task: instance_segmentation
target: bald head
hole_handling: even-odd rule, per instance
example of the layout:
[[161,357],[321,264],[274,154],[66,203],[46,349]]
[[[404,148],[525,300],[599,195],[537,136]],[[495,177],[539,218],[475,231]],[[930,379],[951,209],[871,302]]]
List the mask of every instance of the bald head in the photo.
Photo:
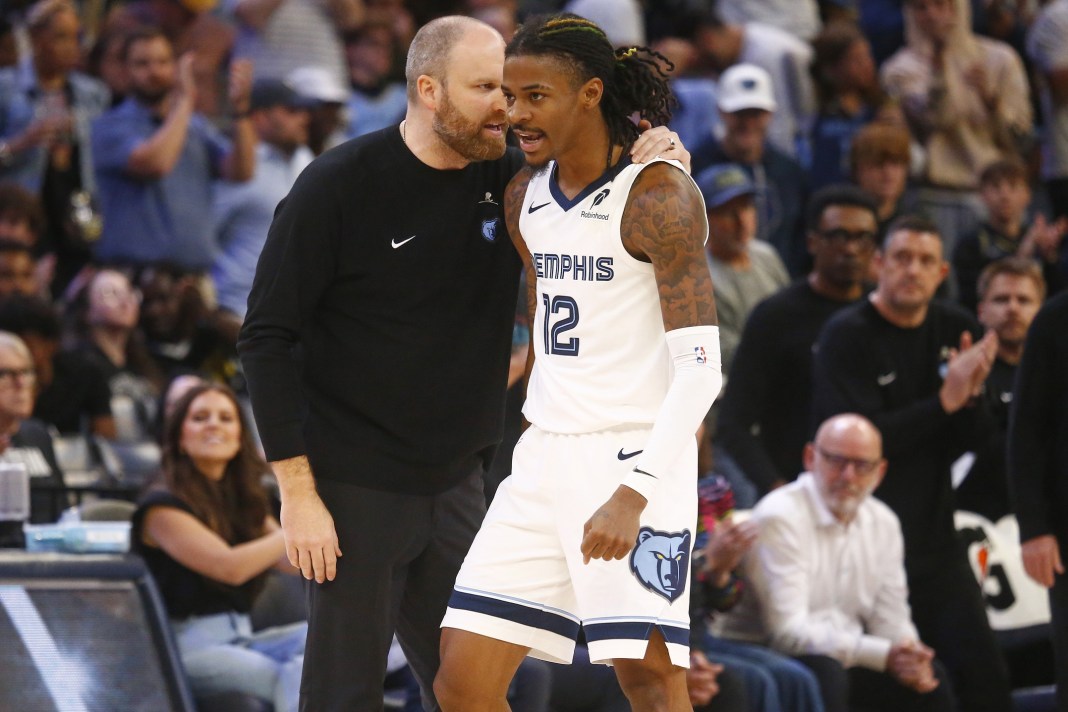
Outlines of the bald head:
[[417,79],[423,75],[432,77],[440,82],[444,82],[452,50],[461,43],[476,42],[499,43],[503,47],[504,41],[498,32],[486,23],[469,17],[453,15],[436,19],[423,26],[414,37],[408,51],[405,69],[408,99],[413,100],[417,94]]
[[823,422],[817,431],[815,442],[817,446],[825,446],[845,440],[850,440],[855,446],[862,446],[871,451],[870,458],[879,458],[882,454],[881,434],[872,422],[863,416],[853,413],[847,413],[834,416]]

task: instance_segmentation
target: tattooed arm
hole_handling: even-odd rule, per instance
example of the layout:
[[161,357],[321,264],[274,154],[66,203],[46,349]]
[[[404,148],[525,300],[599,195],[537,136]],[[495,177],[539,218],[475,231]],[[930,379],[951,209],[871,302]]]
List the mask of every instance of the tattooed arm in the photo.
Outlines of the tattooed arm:
[[586,521],[581,549],[586,563],[591,559],[621,559],[629,553],[637,538],[641,514],[660,479],[675,476],[673,465],[687,446],[692,447],[694,435],[721,386],[718,333],[711,278],[704,253],[707,224],[702,200],[692,182],[679,169],[661,162],[642,171],[632,188],[620,227],[623,245],[635,258],[652,263],[669,350],[675,366],[675,374],[648,439],[633,471],[623,480],[612,496]]
[[635,258],[652,263],[658,287],[665,331],[692,326],[717,324],[712,282],[704,251],[704,243],[707,236],[707,221],[703,203],[695,186],[681,171],[666,163],[659,163],[643,170],[634,183],[621,223],[623,245]]

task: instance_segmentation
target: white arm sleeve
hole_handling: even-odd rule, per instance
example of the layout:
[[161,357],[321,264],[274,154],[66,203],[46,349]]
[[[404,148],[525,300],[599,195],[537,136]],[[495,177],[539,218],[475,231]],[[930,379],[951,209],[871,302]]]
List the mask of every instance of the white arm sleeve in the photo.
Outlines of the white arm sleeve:
[[722,386],[719,328],[715,326],[695,326],[672,330],[665,335],[675,368],[674,377],[657,416],[648,441],[632,472],[623,479],[622,484],[636,491],[648,500],[656,487],[659,477],[668,472],[688,443],[694,439],[697,430]]

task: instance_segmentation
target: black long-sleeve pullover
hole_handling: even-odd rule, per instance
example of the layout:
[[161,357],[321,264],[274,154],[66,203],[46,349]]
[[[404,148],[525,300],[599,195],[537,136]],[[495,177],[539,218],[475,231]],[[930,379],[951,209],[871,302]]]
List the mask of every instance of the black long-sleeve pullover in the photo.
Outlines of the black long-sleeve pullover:
[[461,170],[436,170],[420,162],[403,143],[396,126],[348,142],[322,156],[306,169],[277,211],[256,274],[238,346],[265,452],[271,461],[307,454],[315,476],[381,490],[432,495],[450,488],[469,472],[476,457],[487,457],[500,438],[520,261],[504,227],[503,196],[507,183],[523,163],[514,150],[498,161],[473,163]]

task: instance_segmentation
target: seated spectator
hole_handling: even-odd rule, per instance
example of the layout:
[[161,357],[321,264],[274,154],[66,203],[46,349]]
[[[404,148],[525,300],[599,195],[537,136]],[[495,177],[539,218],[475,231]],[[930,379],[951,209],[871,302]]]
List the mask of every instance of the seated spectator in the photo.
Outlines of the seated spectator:
[[97,364],[83,352],[60,350],[61,329],[59,319],[51,305],[38,297],[14,296],[0,303],[0,329],[16,334],[24,341],[32,356],[36,373],[37,394],[33,412],[35,418],[55,428],[62,434],[93,434],[113,439],[116,434],[115,422],[111,412],[111,393],[107,379]]
[[404,117],[407,106],[407,93],[405,83],[393,79],[393,65],[395,57],[395,44],[392,32],[387,25],[369,23],[345,35],[345,51],[348,67],[348,75],[352,93],[348,103],[349,116],[348,137],[356,137],[398,123]]
[[0,461],[21,463],[26,467],[31,487],[30,522],[37,523],[54,521],[62,508],[63,475],[57,462],[50,433],[44,423],[31,418],[34,402],[35,372],[31,355],[24,342],[14,334],[0,331]]
[[910,616],[901,529],[896,516],[887,506],[869,496],[887,471],[878,430],[862,416],[843,414],[824,422],[804,454],[806,470],[796,481],[767,495],[752,512],[760,536],[744,567],[744,580],[752,592],[719,625],[721,634],[770,644],[774,649],[795,656],[817,674],[827,712],[844,712],[856,708],[897,712],[901,710],[955,710],[953,694],[934,652],[922,643]]
[[131,549],[143,557],[157,582],[174,627],[181,659],[195,696],[237,691],[271,703],[278,712],[296,710],[307,627],[303,622],[253,633],[248,613],[271,568],[296,573],[286,558],[284,536],[278,522],[271,513],[260,481],[270,468],[254,450],[234,395],[222,386],[200,385],[187,392],[175,406],[174,416],[165,427],[163,476],[142,499],[132,521]]
[[732,486],[719,475],[707,475],[698,481],[699,517],[693,550],[691,594],[691,651],[722,666],[743,680],[750,708],[767,712],[822,712],[819,686],[814,675],[798,662],[765,647],[710,635],[708,629],[709,622],[716,615],[730,610],[745,594],[743,586],[735,571],[757,537],[757,527],[750,521],[734,522],[734,502]]
[[724,372],[729,370],[747,318],[756,304],[788,284],[790,280],[782,261],[774,249],[767,243],[755,240],[757,228],[757,212],[754,202],[756,189],[746,172],[736,164],[714,165],[697,176],[696,181],[705,201],[709,226],[706,254],[716,291],[716,302]]
[[913,134],[926,153],[919,193],[920,207],[938,224],[947,255],[951,254],[959,237],[973,231],[983,210],[977,195],[977,176],[984,166],[998,159],[1018,158],[1032,131],[1032,111],[1025,71],[1020,57],[1005,43],[975,35],[971,28],[971,6],[968,0],[905,0],[904,5],[907,44],[882,65],[882,83],[890,95],[900,102]]
[[850,148],[850,176],[859,187],[873,196],[877,203],[878,241],[881,242],[887,227],[894,219],[912,210],[915,198],[907,191],[910,160],[910,136],[906,129],[891,124],[875,123],[864,127],[855,135]]
[[801,452],[809,437],[812,394],[812,362],[815,343],[824,324],[839,310],[862,299],[867,291],[866,281],[876,244],[875,203],[867,193],[849,184],[827,186],[814,194],[809,204],[808,247],[814,262],[813,270],[805,277],[762,302],[750,314],[728,376],[728,384],[721,406],[717,439],[762,495],[794,478],[801,467]]
[[235,345],[226,343],[214,326],[211,313],[202,292],[203,285],[196,276],[172,266],[158,265],[142,269],[135,280],[142,296],[139,325],[145,338],[145,345],[156,369],[166,378],[189,372],[203,372],[217,380],[224,381],[233,375],[236,358]]
[[116,437],[123,441],[149,440],[155,416],[156,400],[164,378],[147,353],[143,336],[137,327],[140,309],[140,296],[123,273],[112,269],[102,269],[93,276],[72,305],[77,346],[106,376],[112,395],[112,411],[116,419]]
[[43,253],[40,238],[44,231],[46,222],[44,212],[39,201],[33,194],[14,183],[0,183],[0,242],[10,242],[28,246],[37,257],[36,264],[36,280],[42,293],[46,293],[53,281],[56,261],[55,253]]
[[30,248],[22,243],[0,240],[0,302],[13,295],[30,296],[39,296],[43,292],[38,280],[37,262]]
[[1033,260],[1006,256],[985,266],[978,280],[978,319],[983,328],[997,333],[998,350],[980,397],[985,401],[996,424],[994,431],[975,447],[973,463],[964,480],[957,488],[955,494],[958,509],[974,512],[995,523],[1011,512],[1006,467],[1008,426],[1017,368],[1023,356],[1025,337],[1046,295],[1046,288],[1040,268]]
[[848,179],[850,146],[854,136],[864,125],[876,120],[902,124],[904,120],[897,105],[886,96],[879,84],[869,42],[853,22],[837,21],[826,26],[814,40],[814,61],[811,69],[817,90],[818,110],[811,132],[811,160],[807,166],[813,189]]
[[1016,256],[1035,260],[1040,266],[1049,292],[1057,292],[1063,285],[1063,279],[1059,270],[1060,248],[1068,228],[1068,216],[1049,223],[1042,214],[1037,214],[1031,222],[1027,221],[1027,211],[1032,197],[1025,166],[1017,160],[1004,160],[992,163],[983,170],[979,179],[979,194],[989,216],[975,231],[962,236],[953,252],[953,265],[957,280],[959,300],[968,310],[975,310],[977,303],[977,280],[982,270],[991,263],[1003,257]]
[[0,240],[18,243],[36,249],[41,235],[45,229],[46,222],[44,212],[39,201],[34,194],[14,182],[1,182],[0,187]]
[[708,166],[733,162],[744,169],[755,186],[754,198],[757,211],[757,235],[775,248],[791,274],[799,274],[806,270],[808,261],[803,238],[803,209],[807,196],[807,178],[799,163],[766,141],[770,120],[779,107],[772,91],[770,74],[755,65],[744,64],[731,67],[721,76],[718,88],[717,104],[724,129],[722,139],[712,138],[692,150],[693,175],[697,175]]

